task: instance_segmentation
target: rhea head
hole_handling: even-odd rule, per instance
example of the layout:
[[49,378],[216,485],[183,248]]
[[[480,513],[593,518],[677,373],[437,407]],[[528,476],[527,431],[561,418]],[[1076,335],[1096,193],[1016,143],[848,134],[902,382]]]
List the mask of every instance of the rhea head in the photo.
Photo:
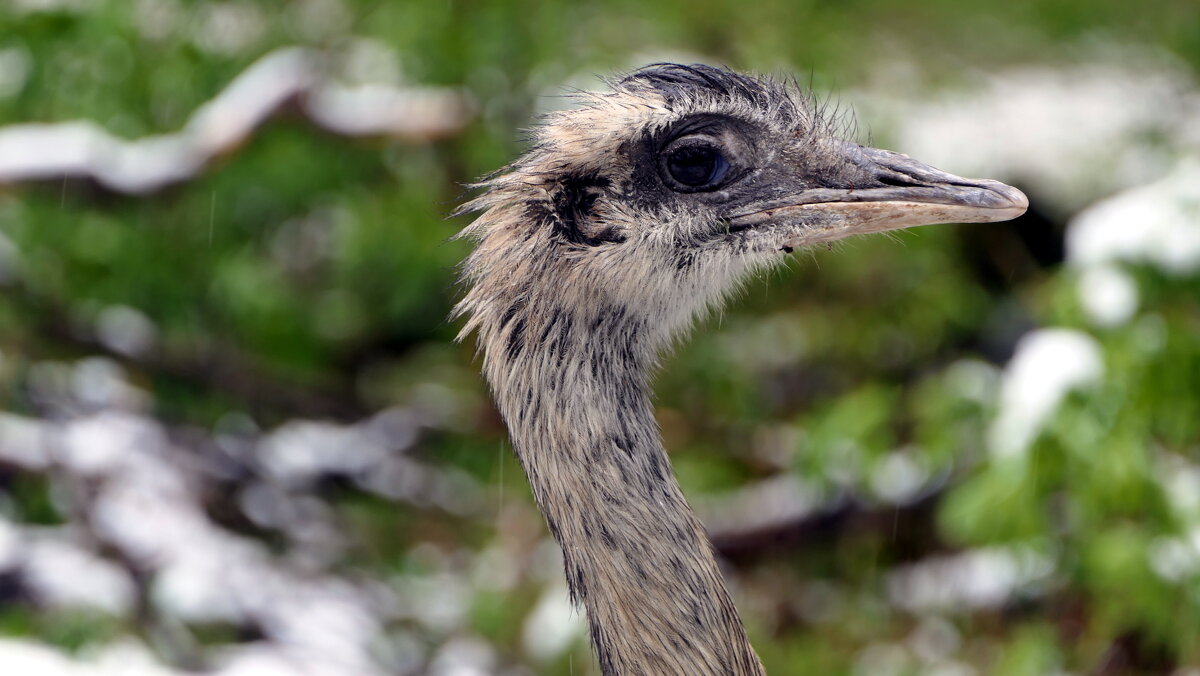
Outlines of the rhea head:
[[616,307],[647,320],[654,348],[673,335],[699,311],[714,304],[751,272],[781,261],[795,249],[858,235],[936,223],[1004,221],[1023,213],[1028,201],[1020,191],[996,181],[960,178],[898,153],[866,147],[838,137],[838,124],[822,117],[812,97],[791,83],[758,78],[708,66],[663,64],[646,67],[612,84],[611,92],[582,94],[577,108],[551,114],[535,132],[533,149],[480,185],[488,191],[462,208],[486,212],[462,233],[479,243],[463,268],[472,289],[458,311],[473,315],[466,329],[499,329],[505,312],[549,300],[574,307]]

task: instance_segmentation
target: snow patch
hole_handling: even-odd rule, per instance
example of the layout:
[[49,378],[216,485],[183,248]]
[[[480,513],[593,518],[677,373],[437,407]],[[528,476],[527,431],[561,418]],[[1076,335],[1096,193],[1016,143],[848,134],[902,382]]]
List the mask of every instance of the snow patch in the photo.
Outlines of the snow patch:
[[1100,347],[1092,337],[1082,332],[1065,329],[1042,329],[1029,333],[1018,343],[1016,353],[1005,370],[1001,387],[999,412],[989,432],[989,446],[994,458],[1019,458],[1023,456],[1069,391],[1097,382],[1104,370]]

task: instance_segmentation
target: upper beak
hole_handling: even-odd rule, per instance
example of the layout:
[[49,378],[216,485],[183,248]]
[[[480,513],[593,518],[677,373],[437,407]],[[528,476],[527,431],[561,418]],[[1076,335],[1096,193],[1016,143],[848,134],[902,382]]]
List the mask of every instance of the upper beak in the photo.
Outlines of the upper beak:
[[804,226],[784,244],[791,247],[839,239],[853,235],[874,233],[921,225],[948,223],[979,223],[1009,220],[1023,214],[1028,206],[1028,199],[1020,190],[995,180],[962,178],[931,167],[902,154],[844,142],[837,151],[857,167],[856,174],[866,178],[862,187],[815,187],[803,189],[788,197],[756,205],[753,210],[732,216],[729,223],[733,230],[771,223],[791,223]]

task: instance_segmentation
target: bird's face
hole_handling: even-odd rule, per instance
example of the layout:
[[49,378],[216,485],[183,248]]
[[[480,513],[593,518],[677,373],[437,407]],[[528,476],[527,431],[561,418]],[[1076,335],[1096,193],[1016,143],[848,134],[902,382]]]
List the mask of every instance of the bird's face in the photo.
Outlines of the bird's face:
[[756,116],[723,112],[693,112],[629,145],[625,150],[631,171],[619,190],[620,199],[640,206],[643,228],[659,228],[662,233],[642,232],[642,236],[668,236],[685,259],[730,258],[773,259],[796,248],[852,236],[936,223],[1002,221],[1023,214],[1028,203],[1021,191],[994,180],[967,179],[948,174],[901,154],[863,146],[837,138],[805,118]]
[[579,108],[553,115],[539,131],[534,149],[487,184],[491,190],[469,207],[490,210],[472,226],[481,243],[473,259],[483,262],[497,258],[502,244],[544,284],[551,277],[555,291],[579,305],[598,295],[660,317],[677,316],[685,321],[699,309],[714,303],[751,271],[781,260],[795,248],[866,234],[935,223],[1003,221],[1022,214],[1028,204],[1022,192],[996,181],[959,178],[904,156],[846,141],[797,87],[704,66],[650,66],[614,84],[614,92],[586,97]]

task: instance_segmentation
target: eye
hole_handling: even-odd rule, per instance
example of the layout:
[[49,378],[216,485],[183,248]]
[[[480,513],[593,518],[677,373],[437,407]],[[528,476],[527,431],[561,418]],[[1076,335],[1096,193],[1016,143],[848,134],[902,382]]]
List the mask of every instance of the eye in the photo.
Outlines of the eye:
[[665,167],[671,178],[683,187],[696,189],[716,185],[727,174],[730,165],[720,150],[710,144],[688,145],[668,151],[665,158]]

